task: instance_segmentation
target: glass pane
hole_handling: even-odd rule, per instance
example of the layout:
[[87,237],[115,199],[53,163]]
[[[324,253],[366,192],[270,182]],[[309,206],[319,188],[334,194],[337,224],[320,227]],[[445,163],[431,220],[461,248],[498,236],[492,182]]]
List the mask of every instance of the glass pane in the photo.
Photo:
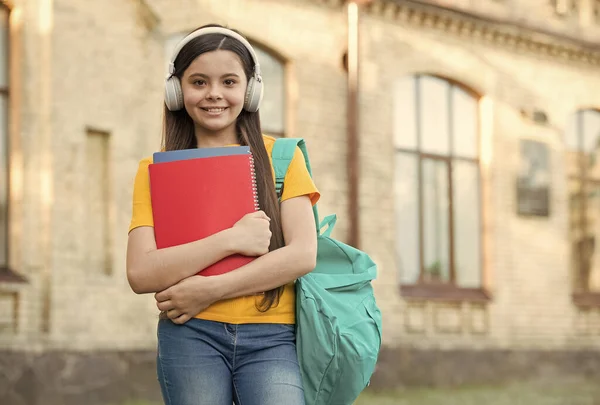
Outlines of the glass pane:
[[596,236],[598,232],[598,209],[600,209],[600,183],[587,183],[584,190],[582,181],[577,180],[569,180],[570,206],[569,236],[571,241],[571,253],[572,265],[575,272],[575,289],[581,291],[600,291],[600,273],[598,251],[596,247]]
[[436,78],[424,76],[419,78],[418,82],[419,90],[419,108],[418,112],[419,116],[421,147],[422,152],[433,153],[443,155],[449,155],[449,98],[448,94],[450,87],[446,81]]
[[568,183],[569,189],[569,232],[571,241],[574,242],[581,239],[583,226],[582,223],[582,211],[583,207],[582,202],[582,182],[578,179],[569,179]]
[[524,215],[548,215],[550,208],[550,196],[549,191],[550,183],[549,152],[546,144],[534,140],[522,139],[520,142],[520,161],[518,167],[518,173],[516,181],[516,186],[517,213]]
[[456,284],[461,287],[476,288],[481,286],[481,221],[479,181],[479,169],[476,163],[457,161],[453,161],[452,179],[453,189],[454,230],[455,266]]
[[264,132],[274,134],[283,134],[285,126],[284,118],[285,106],[285,88],[284,67],[281,61],[257,46],[254,45],[254,49],[258,57],[264,82],[264,94],[260,109],[261,126]]
[[396,148],[417,149],[417,143],[416,120],[417,119],[415,101],[415,78],[411,76],[399,80],[394,83],[393,100],[394,104],[393,113],[393,124],[394,144]]
[[578,121],[580,116],[580,112],[570,115],[567,121],[565,131],[565,142],[568,149],[572,151],[577,151],[581,150],[581,141],[578,134]]
[[600,133],[600,113],[593,110],[587,110],[581,112],[582,117],[579,128],[582,132],[583,138],[583,146],[586,153],[592,153],[596,154],[598,152]]
[[589,179],[600,180],[600,150],[585,154],[580,152],[580,159],[584,159],[584,163],[586,167],[585,170],[585,176]]
[[395,237],[396,245],[397,268],[399,272],[400,284],[413,284],[417,282],[420,273],[419,250],[419,235],[418,220],[419,216],[418,197],[418,160],[416,155],[407,153],[397,152],[395,160],[395,173],[394,182],[396,226],[396,233]]
[[0,89],[8,87],[8,69],[9,49],[8,38],[9,34],[8,19],[8,10],[0,4]]
[[570,179],[569,184],[570,202],[569,206],[570,210],[569,233],[572,249],[572,264],[575,272],[576,290],[586,291],[595,288],[600,288],[593,276],[598,276],[597,254],[597,250],[595,249],[598,220],[597,222],[600,197],[600,185],[587,182],[584,190],[583,182],[577,179]]
[[474,158],[478,158],[478,100],[455,85],[452,89],[452,132],[453,152],[455,156]]
[[596,246],[599,241],[597,237],[600,230],[598,227],[600,226],[599,218],[600,204],[600,183],[590,182],[586,182],[586,192],[587,204],[585,208],[586,217],[586,221],[584,229],[584,244],[581,258],[582,262],[581,274],[584,282],[587,286],[587,290],[600,292],[600,253]]
[[569,149],[566,153],[566,162],[567,168],[566,166],[567,173],[569,177],[581,177],[583,174],[581,163],[582,165],[582,159],[587,160],[581,152],[574,150]]
[[0,265],[5,265],[7,261],[7,223],[8,219],[7,215],[8,211],[8,170],[7,153],[8,123],[8,98],[4,95],[0,94]]
[[448,189],[448,164],[444,161],[425,159],[422,163],[422,176],[423,200],[422,204],[424,227],[424,253],[423,276],[425,281],[449,281],[449,212]]

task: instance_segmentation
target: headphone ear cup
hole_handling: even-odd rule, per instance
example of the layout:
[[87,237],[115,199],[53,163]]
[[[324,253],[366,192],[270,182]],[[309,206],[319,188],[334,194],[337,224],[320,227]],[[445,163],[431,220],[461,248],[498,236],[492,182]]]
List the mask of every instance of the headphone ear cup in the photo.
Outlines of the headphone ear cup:
[[255,112],[259,110],[260,104],[262,100],[263,94],[263,87],[262,80],[258,80],[254,77],[249,80],[247,88],[244,106],[244,109],[249,112]]
[[183,108],[183,94],[180,82],[178,77],[173,76],[166,80],[165,85],[165,103],[167,107],[170,111],[175,111],[179,110]]

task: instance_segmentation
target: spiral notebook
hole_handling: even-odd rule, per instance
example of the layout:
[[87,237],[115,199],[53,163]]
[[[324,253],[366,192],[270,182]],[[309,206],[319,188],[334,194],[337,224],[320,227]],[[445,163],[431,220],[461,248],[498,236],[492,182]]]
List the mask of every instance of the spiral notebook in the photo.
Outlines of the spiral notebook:
[[231,147],[222,147],[200,148],[157,152],[153,154],[153,163],[161,163],[178,160],[183,160],[197,158],[232,155],[245,154],[249,154],[250,150],[249,146],[233,146]]
[[[149,164],[150,187],[155,237],[158,249],[187,243],[204,238],[231,227],[245,215],[259,209],[253,156],[248,153],[175,160]],[[206,268],[197,274],[208,276],[225,273],[251,262],[255,258],[237,254],[228,257]]]

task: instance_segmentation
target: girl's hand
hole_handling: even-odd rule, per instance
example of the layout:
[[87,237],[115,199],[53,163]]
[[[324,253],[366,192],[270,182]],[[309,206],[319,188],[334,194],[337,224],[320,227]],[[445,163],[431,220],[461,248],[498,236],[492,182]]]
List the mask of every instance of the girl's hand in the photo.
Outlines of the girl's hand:
[[246,256],[260,256],[268,253],[271,238],[270,223],[270,218],[262,211],[257,211],[246,215],[231,228],[234,232],[233,245],[236,252]]
[[176,324],[183,324],[196,315],[218,300],[215,291],[211,277],[194,275],[185,279],[165,290],[155,294],[158,309],[162,311],[161,318],[164,314]]

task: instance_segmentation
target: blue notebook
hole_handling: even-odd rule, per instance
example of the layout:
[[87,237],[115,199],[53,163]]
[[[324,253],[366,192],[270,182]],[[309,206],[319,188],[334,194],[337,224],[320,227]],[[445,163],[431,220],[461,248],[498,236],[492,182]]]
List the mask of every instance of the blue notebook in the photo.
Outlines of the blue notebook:
[[153,163],[162,163],[181,160],[210,157],[236,155],[250,154],[250,150],[249,146],[233,146],[231,147],[198,148],[171,151],[157,152],[153,154]]

